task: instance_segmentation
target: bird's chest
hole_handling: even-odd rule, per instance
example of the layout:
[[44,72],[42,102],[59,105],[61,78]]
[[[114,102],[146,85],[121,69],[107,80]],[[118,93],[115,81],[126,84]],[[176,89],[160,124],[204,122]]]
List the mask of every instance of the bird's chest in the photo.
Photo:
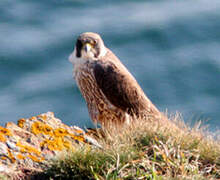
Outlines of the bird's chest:
[[77,67],[78,68],[74,70],[74,76],[78,86],[82,94],[86,101],[91,118],[96,122],[100,122],[112,119],[118,119],[122,114],[121,110],[117,110],[117,108],[109,102],[98,86],[96,82],[96,80],[93,73],[93,69],[91,68],[87,65],[82,65]]
[[73,74],[79,88],[81,92],[86,100],[89,98],[94,99],[94,98],[96,95],[101,93],[98,91],[97,83],[96,85],[95,79],[93,74],[93,70],[87,65],[81,64],[83,65],[77,66],[79,67],[74,68],[74,74]]
[[[93,73],[93,69],[88,66],[90,65],[80,65],[82,66],[78,66],[74,71],[74,76],[78,86],[81,92],[87,103],[89,110],[90,111],[100,111],[101,106],[105,106],[109,104],[109,102],[108,101],[99,88],[96,82],[96,80]],[[96,113],[98,112],[94,112]]]

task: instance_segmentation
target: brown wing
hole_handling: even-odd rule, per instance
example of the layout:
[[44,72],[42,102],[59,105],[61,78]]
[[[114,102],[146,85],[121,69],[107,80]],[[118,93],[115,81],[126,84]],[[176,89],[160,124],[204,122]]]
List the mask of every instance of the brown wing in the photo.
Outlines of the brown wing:
[[120,71],[115,64],[110,61],[96,61],[93,68],[94,70],[94,75],[99,88],[100,88],[109,101],[115,106],[129,113],[130,114],[134,113],[138,115],[140,110],[142,110],[147,107],[146,106],[146,101],[141,94],[140,90],[137,87],[138,85],[134,79],[130,77],[130,74],[125,73],[127,72]]

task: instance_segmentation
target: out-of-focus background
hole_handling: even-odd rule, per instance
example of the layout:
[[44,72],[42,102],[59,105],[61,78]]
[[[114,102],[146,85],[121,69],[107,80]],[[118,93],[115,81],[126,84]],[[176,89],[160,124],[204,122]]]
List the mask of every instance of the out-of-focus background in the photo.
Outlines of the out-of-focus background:
[[7,0],[0,0],[0,126],[9,121],[15,122],[20,118],[25,118],[45,112],[52,111],[68,125],[78,125],[82,127],[90,127],[92,124],[88,114],[86,105],[75,83],[72,79],[72,66],[67,59],[73,49],[75,40],[80,33],[87,31],[91,31],[100,33],[105,43],[121,60],[136,78],[148,96],[160,110],[174,113],[178,111],[182,113],[185,121],[192,122],[201,119],[209,125],[212,131],[220,127],[220,0],[214,0],[210,1],[204,0],[165,1],[159,0],[139,1],[117,0],[108,1],[92,0],[53,0],[49,1],[41,0],[25,0],[21,1]]

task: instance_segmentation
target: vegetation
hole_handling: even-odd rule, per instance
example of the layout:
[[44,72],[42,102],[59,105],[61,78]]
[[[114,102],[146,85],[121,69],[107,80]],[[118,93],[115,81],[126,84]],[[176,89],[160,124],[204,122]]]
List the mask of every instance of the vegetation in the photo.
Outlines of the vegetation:
[[212,135],[204,128],[200,127],[200,123],[191,128],[184,123],[179,115],[175,115],[175,116],[161,122],[151,121],[137,121],[130,126],[121,127],[116,129],[112,127],[104,130],[98,130],[93,135],[103,147],[102,149],[87,147],[76,149],[72,152],[64,153],[51,162],[45,172],[37,175],[35,177],[42,177],[45,179],[128,179],[153,179],[157,180],[164,179],[220,179],[220,142],[216,136],[215,140]]

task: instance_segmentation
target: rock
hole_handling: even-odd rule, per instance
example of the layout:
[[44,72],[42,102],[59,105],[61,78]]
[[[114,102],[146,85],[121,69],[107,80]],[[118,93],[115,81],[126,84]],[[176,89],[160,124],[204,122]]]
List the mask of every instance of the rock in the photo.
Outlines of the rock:
[[17,125],[9,121],[4,128],[0,126],[0,175],[6,175],[16,177],[24,177],[23,170],[24,167],[27,167],[33,171],[33,169],[39,170],[47,161],[62,151],[72,151],[76,148],[80,146],[88,145],[97,148],[101,148],[101,147],[96,140],[88,136],[85,131],[78,127],[74,126],[68,126],[62,123],[62,121],[56,118],[52,112],[48,112],[43,114],[26,119],[18,119]]

